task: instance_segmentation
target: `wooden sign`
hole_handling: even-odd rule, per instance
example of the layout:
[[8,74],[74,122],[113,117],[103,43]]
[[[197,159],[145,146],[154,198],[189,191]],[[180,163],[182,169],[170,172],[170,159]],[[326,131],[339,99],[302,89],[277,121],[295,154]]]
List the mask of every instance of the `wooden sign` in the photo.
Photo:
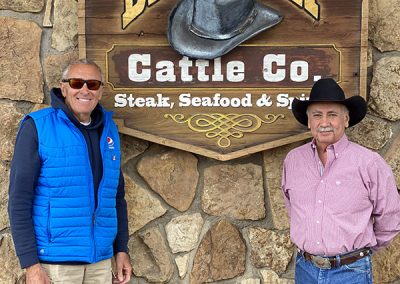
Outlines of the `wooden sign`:
[[192,152],[220,160],[228,160],[310,137],[308,130],[296,121],[290,111],[293,98],[308,99],[309,92],[314,82],[321,78],[332,77],[341,85],[347,96],[360,95],[365,97],[366,88],[367,12],[367,0],[327,0],[260,0],[256,1],[278,11],[285,18],[279,24],[249,39],[224,56],[209,60],[201,60],[180,55],[169,44],[166,37],[169,15],[179,0],[127,0],[123,1],[95,0],[79,1],[79,46],[80,56],[95,60],[105,72],[105,94],[102,99],[102,104],[115,112],[114,117],[118,124],[120,132],[153,142]]

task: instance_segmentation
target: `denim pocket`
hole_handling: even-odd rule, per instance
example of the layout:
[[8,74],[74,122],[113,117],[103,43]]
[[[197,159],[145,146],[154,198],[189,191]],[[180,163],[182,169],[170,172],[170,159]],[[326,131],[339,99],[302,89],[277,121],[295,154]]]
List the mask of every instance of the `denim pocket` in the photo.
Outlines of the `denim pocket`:
[[350,264],[342,266],[339,272],[342,282],[348,284],[372,284],[372,270],[371,257],[367,256],[363,258]]
[[303,256],[299,253],[297,253],[296,258],[296,264],[298,264],[300,262],[305,260]]
[[367,256],[354,262],[350,264],[342,266],[345,268],[352,271],[360,273],[370,273],[371,271],[371,269],[370,256]]

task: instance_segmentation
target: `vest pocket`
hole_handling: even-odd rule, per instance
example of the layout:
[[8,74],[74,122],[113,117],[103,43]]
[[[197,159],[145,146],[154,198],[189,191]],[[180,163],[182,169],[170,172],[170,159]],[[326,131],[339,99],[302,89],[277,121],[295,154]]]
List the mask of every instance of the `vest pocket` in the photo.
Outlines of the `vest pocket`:
[[48,239],[49,243],[52,243],[53,239],[52,241],[51,226],[51,203],[49,199],[48,206],[48,214],[47,225],[47,229]]

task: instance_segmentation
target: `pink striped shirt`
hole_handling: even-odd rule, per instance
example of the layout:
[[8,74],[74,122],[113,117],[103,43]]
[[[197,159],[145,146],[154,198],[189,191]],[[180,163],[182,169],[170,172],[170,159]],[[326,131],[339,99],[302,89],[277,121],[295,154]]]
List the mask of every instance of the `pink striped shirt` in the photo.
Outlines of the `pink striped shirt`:
[[392,171],[380,155],[348,140],[345,134],[339,141],[327,147],[327,161],[324,168],[321,163],[314,142],[307,143],[289,152],[284,162],[282,181],[282,188],[290,220],[290,233],[292,241],[302,250],[315,255],[332,256],[348,252],[365,247],[370,247],[375,250],[388,245],[400,230],[400,198]]

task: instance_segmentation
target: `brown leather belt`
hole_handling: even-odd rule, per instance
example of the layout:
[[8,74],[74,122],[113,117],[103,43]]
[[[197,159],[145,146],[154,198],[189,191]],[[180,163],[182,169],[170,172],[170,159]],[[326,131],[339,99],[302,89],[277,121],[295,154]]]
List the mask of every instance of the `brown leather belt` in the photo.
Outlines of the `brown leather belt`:
[[[337,257],[322,257],[317,255],[313,255],[303,251],[299,250],[299,252],[306,260],[310,261],[316,266],[323,269],[329,269],[334,267],[338,267],[338,263],[341,266],[350,264],[370,254],[371,250],[368,248],[362,248],[349,253],[344,254]],[[339,262],[338,260],[339,257]]]

